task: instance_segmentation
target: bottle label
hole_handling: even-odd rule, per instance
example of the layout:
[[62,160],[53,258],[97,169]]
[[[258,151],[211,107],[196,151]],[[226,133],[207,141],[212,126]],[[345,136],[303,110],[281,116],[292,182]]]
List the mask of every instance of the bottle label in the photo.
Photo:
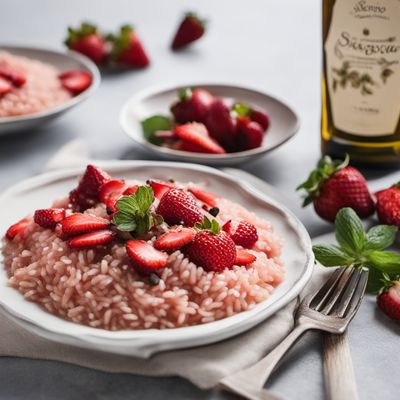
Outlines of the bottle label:
[[333,9],[331,23],[325,45],[326,76],[333,122],[338,129],[355,135],[366,136],[380,136],[393,134],[399,121],[400,111],[400,0],[336,0]]

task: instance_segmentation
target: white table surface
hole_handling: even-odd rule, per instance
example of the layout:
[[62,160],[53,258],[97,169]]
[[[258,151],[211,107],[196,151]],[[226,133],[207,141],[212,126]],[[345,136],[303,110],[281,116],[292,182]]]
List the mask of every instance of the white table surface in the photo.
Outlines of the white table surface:
[[[74,138],[82,138],[87,142],[96,158],[123,158],[150,159],[154,157],[139,150],[120,129],[117,118],[118,112],[125,100],[134,92],[150,85],[171,81],[218,80],[250,85],[285,99],[296,109],[303,122],[299,134],[280,149],[255,162],[242,167],[274,185],[299,204],[294,188],[307,174],[319,157],[320,74],[321,60],[320,0],[255,0],[244,2],[236,0],[205,0],[199,1],[167,0],[115,0],[111,1],[81,0],[56,1],[46,0],[0,0],[0,41],[5,44],[35,45],[60,48],[68,25],[87,19],[97,22],[105,29],[115,29],[122,23],[131,22],[135,24],[151,57],[152,66],[145,70],[104,76],[99,91],[80,107],[53,123],[36,131],[0,138],[0,190],[41,171],[44,164],[59,147]],[[0,399],[71,399],[161,399],[167,397],[175,399],[208,399],[231,398],[212,392],[203,392],[180,378],[148,378],[123,374],[109,374],[56,362],[0,357]],[[389,321],[376,311],[374,298],[369,295],[349,330],[350,345],[361,399],[398,399],[398,371],[400,361],[399,340],[400,326]],[[318,334],[310,334],[291,353],[268,383],[271,388],[288,399],[323,399],[323,387],[320,338]],[[186,52],[172,54],[168,46],[180,15],[184,10],[195,10],[208,18],[209,25],[206,37]],[[298,206],[295,210],[313,236],[331,231],[331,226],[319,220],[311,209],[302,210]],[[369,171],[369,176],[382,177],[386,171]]]

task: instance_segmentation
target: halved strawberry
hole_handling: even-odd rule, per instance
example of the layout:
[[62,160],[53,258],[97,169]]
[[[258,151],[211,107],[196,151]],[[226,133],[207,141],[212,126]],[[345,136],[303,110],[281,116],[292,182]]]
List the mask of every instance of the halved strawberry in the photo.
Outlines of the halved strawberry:
[[154,195],[157,199],[161,199],[162,196],[172,188],[176,186],[174,183],[154,180],[150,180],[146,182],[152,187]]
[[175,144],[173,148],[177,150],[192,152],[197,153],[204,153],[204,151],[202,147],[196,145],[196,144],[180,140],[178,140]]
[[1,77],[9,81],[16,87],[20,87],[25,84],[26,80],[26,77],[21,73],[0,68],[0,77]]
[[63,74],[58,75],[63,87],[69,91],[74,95],[76,95],[84,91],[90,86],[92,82],[92,78],[91,74],[85,71],[72,70],[61,73]]
[[234,221],[230,220],[224,224],[222,228],[233,240],[236,244],[242,246],[246,248],[250,248],[256,243],[258,239],[258,235],[257,230],[254,225],[248,222],[244,221]]
[[182,125],[176,126],[175,129],[176,134],[182,141],[187,142],[193,144],[200,149],[205,153],[218,154],[223,154],[226,152],[215,140],[210,137],[206,127],[201,123],[192,122]]
[[92,231],[106,228],[110,225],[110,221],[102,218],[87,214],[76,213],[67,217],[63,220],[61,222],[62,233],[67,236],[73,236]]
[[236,256],[234,264],[239,266],[246,265],[253,263],[256,259],[256,257],[252,254],[242,249],[237,249],[236,252]]
[[13,88],[11,83],[9,80],[3,79],[5,78],[0,77],[0,96],[3,95],[4,95],[12,91]]
[[65,218],[65,209],[61,208],[51,208],[47,209],[40,209],[35,211],[34,216],[34,221],[40,226],[44,228],[55,228],[55,226]]
[[170,251],[174,251],[181,248],[191,242],[194,238],[195,234],[195,230],[190,228],[182,228],[180,229],[172,229],[161,235],[157,239],[154,243],[154,247],[159,250]]
[[99,200],[105,204],[108,211],[111,212],[115,212],[116,210],[115,205],[119,198],[123,195],[124,191],[129,187],[124,180],[110,180],[101,186],[99,194]]
[[69,246],[73,248],[89,247],[99,245],[104,245],[109,243],[113,240],[116,235],[116,233],[109,229],[103,229],[95,231],[86,233],[75,237],[68,242]]
[[10,240],[14,240],[15,236],[23,234],[24,231],[28,225],[30,221],[30,217],[25,217],[16,223],[10,226],[7,231],[6,234],[6,238]]
[[77,188],[70,192],[70,200],[75,209],[79,209],[81,211],[94,206],[98,201],[99,194],[101,186],[107,181],[111,180],[111,176],[100,168],[96,166],[92,165],[88,165],[83,175],[80,180]]
[[215,194],[196,187],[189,187],[188,190],[190,192],[199,200],[205,203],[211,207],[215,207],[220,196],[219,196]]
[[135,270],[143,274],[148,274],[166,266],[167,264],[168,255],[167,254],[156,249],[152,245],[152,244],[143,240],[129,240],[126,244],[126,248],[127,254],[130,259],[131,263]]

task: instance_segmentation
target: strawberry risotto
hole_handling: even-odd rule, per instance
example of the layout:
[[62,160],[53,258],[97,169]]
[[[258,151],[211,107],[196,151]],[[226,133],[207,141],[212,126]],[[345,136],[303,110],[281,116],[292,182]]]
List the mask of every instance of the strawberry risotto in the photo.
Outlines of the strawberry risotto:
[[50,65],[31,59],[25,57],[17,56],[5,51],[0,51],[0,117],[6,117],[22,115],[44,111],[54,107],[68,100],[72,95],[62,84],[59,78],[60,71]]
[[173,328],[201,324],[222,319],[249,309],[267,299],[284,278],[283,264],[280,258],[282,240],[275,234],[271,225],[240,205],[207,191],[200,184],[154,181],[140,182],[115,179],[97,167],[89,165],[77,186],[69,195],[54,202],[52,208],[38,210],[9,228],[3,240],[2,254],[10,285],[22,293],[26,300],[37,303],[49,312],[73,322],[110,330]]

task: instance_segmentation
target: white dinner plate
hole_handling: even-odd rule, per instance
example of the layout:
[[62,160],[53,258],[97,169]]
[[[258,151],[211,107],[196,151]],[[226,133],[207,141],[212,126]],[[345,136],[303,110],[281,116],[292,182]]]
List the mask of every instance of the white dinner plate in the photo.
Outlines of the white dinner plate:
[[[275,97],[250,88],[227,84],[218,84],[194,82],[184,84],[159,86],[141,91],[133,95],[125,104],[120,113],[120,123],[125,133],[137,143],[149,151],[157,154],[165,159],[198,163],[216,166],[229,165],[235,165],[252,160],[277,148],[293,137],[299,129],[299,119],[295,112],[286,104]],[[213,95],[237,102],[242,102],[254,107],[264,110],[269,114],[271,123],[261,147],[255,149],[233,153],[221,154],[206,154],[181,151],[155,145],[145,140],[140,122],[153,115],[170,115],[170,106],[177,98],[177,90],[187,87],[200,87],[210,91]]]
[[[190,347],[212,343],[234,336],[247,330],[269,317],[296,297],[306,284],[311,276],[314,260],[309,235],[299,220],[288,210],[276,201],[254,188],[238,182],[234,177],[209,167],[189,164],[145,161],[106,161],[98,164],[117,177],[145,180],[150,178],[167,179],[172,177],[178,181],[207,182],[210,190],[241,204],[272,223],[276,232],[284,238],[283,258],[286,274],[284,280],[269,299],[257,305],[252,309],[215,322],[194,326],[171,329],[128,330],[113,332],[77,324],[60,318],[45,311],[36,304],[25,300],[19,292],[7,285],[7,275],[4,268],[0,268],[0,305],[22,325],[27,329],[48,339],[81,347],[120,354],[147,357],[158,351]],[[0,231],[2,235],[10,225],[36,209],[50,206],[53,200],[68,193],[77,183],[77,176],[82,173],[82,169],[77,168],[48,173],[23,181],[8,190],[0,196],[0,207],[2,214],[0,221]]]
[[92,82],[89,88],[88,88],[78,95],[71,98],[59,105],[44,111],[17,116],[5,117],[0,117],[0,135],[12,133],[16,131],[28,130],[48,122],[53,119],[58,117],[91,96],[100,84],[100,74],[96,65],[87,57],[79,53],[72,51],[65,52],[41,48],[4,45],[0,45],[0,49],[17,56],[21,56],[52,65],[61,71],[74,70],[82,70],[90,73],[92,77]]

